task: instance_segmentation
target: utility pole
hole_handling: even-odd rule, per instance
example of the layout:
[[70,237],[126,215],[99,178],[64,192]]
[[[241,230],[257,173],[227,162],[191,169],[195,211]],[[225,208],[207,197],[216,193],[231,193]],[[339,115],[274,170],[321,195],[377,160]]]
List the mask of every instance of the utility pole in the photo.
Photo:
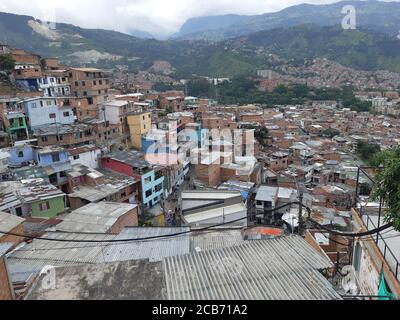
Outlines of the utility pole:
[[299,198],[299,208],[298,225],[298,233],[301,237],[303,234],[303,221],[302,217],[303,199],[303,193],[300,193]]

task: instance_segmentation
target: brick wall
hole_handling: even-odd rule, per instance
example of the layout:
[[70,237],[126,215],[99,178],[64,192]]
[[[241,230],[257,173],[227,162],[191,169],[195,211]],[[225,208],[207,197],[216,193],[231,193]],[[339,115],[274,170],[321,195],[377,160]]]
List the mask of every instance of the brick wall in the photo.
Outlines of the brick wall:
[[3,256],[1,257],[0,258],[0,300],[12,300],[13,298],[13,290],[11,287],[9,278],[6,265],[5,257]]
[[220,165],[205,165],[199,164],[195,166],[196,177],[201,181],[209,185],[210,186],[216,186],[220,184],[221,182],[221,170]]
[[[5,242],[13,243],[16,245],[22,242],[24,239],[23,237],[19,237],[11,235],[2,235],[4,236],[0,236],[0,243],[7,243]],[[23,225],[21,224],[19,225],[10,231],[10,233],[20,234],[24,234],[24,232]]]
[[118,234],[122,231],[123,228],[128,227],[134,227],[138,226],[138,206],[127,213],[120,217],[118,219],[114,225],[110,228],[109,233]]

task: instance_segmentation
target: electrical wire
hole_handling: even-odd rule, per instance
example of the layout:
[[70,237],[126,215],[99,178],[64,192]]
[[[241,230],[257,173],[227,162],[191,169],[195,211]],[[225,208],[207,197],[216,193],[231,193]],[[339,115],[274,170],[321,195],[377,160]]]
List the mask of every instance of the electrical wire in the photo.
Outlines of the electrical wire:
[[[0,234],[4,234],[22,237],[26,239],[32,239],[58,242],[81,243],[97,243],[97,245],[74,246],[55,248],[20,249],[17,251],[36,251],[59,250],[82,248],[98,247],[102,243],[106,243],[110,244],[115,243],[129,243],[139,241],[147,241],[164,238],[165,239],[184,235],[196,232],[203,232],[218,227],[226,225],[246,219],[250,217],[254,217],[261,216],[268,212],[273,212],[288,206],[295,204],[302,206],[307,210],[310,215],[312,209],[297,201],[291,202],[275,208],[267,210],[263,213],[251,215],[226,222],[202,228],[166,235],[153,236],[140,238],[126,239],[95,240],[87,240],[79,239],[75,240],[67,239],[58,239],[43,237],[27,236],[9,232],[4,232],[0,231]],[[311,219],[307,218],[312,222],[326,231],[335,234],[347,237],[357,237],[370,235],[380,231],[378,229],[385,230],[386,225],[377,229],[369,230],[368,232],[360,233],[343,233],[323,226]],[[105,233],[93,233],[77,232],[55,231],[50,231],[54,233],[75,234],[81,234],[88,235],[92,234],[101,235],[110,235]],[[345,246],[349,244],[345,244],[329,237],[329,239],[335,243]],[[371,240],[370,238],[363,241]],[[389,228],[392,225],[388,224]],[[391,231],[389,230],[385,232]]]
[[[59,239],[33,236],[25,235],[9,232],[0,231],[0,234],[9,235],[34,240],[34,239],[47,241],[62,242],[87,243],[123,243],[137,241],[149,240],[163,238],[168,238],[181,235],[188,234],[195,232],[199,232],[206,231],[210,229],[222,226],[227,225],[247,219],[250,217],[255,217],[263,215],[267,212],[273,212],[286,207],[293,204],[299,204],[299,202],[294,202],[290,203],[287,203],[281,206],[277,207],[273,209],[265,210],[265,212],[260,214],[250,215],[226,222],[205,227],[198,229],[185,231],[166,235],[161,235],[145,237],[141,238],[123,239],[97,240],[86,240],[78,239],[74,240],[68,239]],[[62,232],[60,233],[73,234],[81,234],[88,235],[93,234],[110,235],[106,233],[98,233],[68,232]]]

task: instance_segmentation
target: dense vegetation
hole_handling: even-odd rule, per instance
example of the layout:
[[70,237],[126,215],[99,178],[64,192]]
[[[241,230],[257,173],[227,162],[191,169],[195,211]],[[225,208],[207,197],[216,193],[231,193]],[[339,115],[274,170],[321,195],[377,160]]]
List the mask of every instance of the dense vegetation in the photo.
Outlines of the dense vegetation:
[[0,71],[3,71],[8,72],[14,69],[15,62],[10,55],[5,54],[1,54],[0,57]]
[[343,30],[340,26],[328,27],[319,27],[311,24],[293,27],[277,29],[272,32],[260,32],[249,35],[246,39],[246,44],[249,46],[263,47],[267,48],[276,54],[286,59],[300,62],[304,59],[312,59],[316,57],[324,57],[350,67],[362,70],[372,70],[385,69],[395,71],[400,71],[400,58],[398,54],[400,50],[400,41],[394,37],[375,32],[360,29],[354,30]]
[[364,141],[358,141],[356,151],[359,156],[364,162],[368,164],[372,164],[376,162],[376,158],[377,154],[381,151],[380,146],[376,144],[372,144]]
[[373,192],[373,198],[378,201],[382,199],[388,209],[385,212],[385,221],[393,223],[393,227],[398,231],[400,231],[400,147],[392,150],[385,150],[378,153],[374,156],[373,163],[376,167],[383,166],[376,171],[374,178],[375,182]]
[[338,135],[340,135],[341,132],[339,130],[332,128],[327,128],[329,129],[325,129],[322,133],[322,135],[328,137],[328,138],[332,138]]
[[308,101],[316,101],[327,100],[340,101],[343,107],[348,107],[356,111],[369,111],[371,108],[371,103],[361,101],[354,96],[353,88],[349,87],[337,88],[312,88],[302,84],[295,84],[290,86],[278,85],[272,92],[263,92],[258,90],[258,82],[249,78],[243,77],[235,77],[230,82],[226,81],[216,86],[212,85],[205,78],[193,78],[187,83],[188,94],[194,96],[201,97],[216,98],[221,104],[245,104],[254,103],[267,106],[303,104]]
[[254,136],[259,143],[262,147],[266,147],[267,145],[267,141],[266,141],[269,136],[269,131],[265,126],[257,125],[244,125],[240,128],[247,129],[254,129]]

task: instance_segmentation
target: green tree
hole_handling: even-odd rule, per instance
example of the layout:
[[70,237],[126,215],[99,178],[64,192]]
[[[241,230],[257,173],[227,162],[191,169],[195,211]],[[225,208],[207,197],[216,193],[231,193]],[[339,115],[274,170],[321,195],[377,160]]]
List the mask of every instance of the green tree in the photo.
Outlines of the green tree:
[[374,165],[379,166],[374,177],[375,182],[372,194],[372,199],[377,200],[382,199],[386,207],[384,219],[388,223],[393,223],[393,227],[400,232],[400,147],[392,150],[385,150],[375,155],[373,161]]
[[362,141],[358,141],[356,151],[362,160],[369,164],[373,161],[374,161],[376,154],[381,151],[380,146],[376,144],[373,144]]
[[266,146],[266,142],[265,141],[268,137],[269,136],[269,132],[267,128],[263,126],[251,125],[245,125],[241,127],[244,129],[254,129],[254,136],[259,143],[263,146]]
[[15,62],[10,55],[6,54],[2,54],[4,55],[0,55],[0,71],[4,71],[9,72],[13,70],[15,65]]
[[204,78],[195,78],[190,80],[187,84],[188,94],[192,96],[201,97],[209,97],[212,93],[212,85]]
[[340,131],[336,130],[338,129],[331,128],[329,128],[325,130],[322,133],[322,135],[326,136],[330,138],[332,138],[340,134]]

